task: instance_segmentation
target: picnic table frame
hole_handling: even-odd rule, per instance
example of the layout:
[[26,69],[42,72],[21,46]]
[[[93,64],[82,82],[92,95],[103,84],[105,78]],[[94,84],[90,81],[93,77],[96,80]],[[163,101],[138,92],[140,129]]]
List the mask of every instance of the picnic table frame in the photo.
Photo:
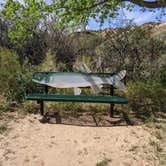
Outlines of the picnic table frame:
[[[93,95],[70,95],[64,94],[66,95],[58,94],[49,94],[49,88],[47,85],[43,85],[44,88],[43,92],[45,93],[34,93],[26,95],[24,99],[29,100],[38,101],[36,102],[40,104],[40,113],[43,117],[44,113],[44,103],[45,101],[49,101],[54,102],[52,101],[59,102],[80,102],[87,103],[85,102],[98,103],[105,103],[110,104],[109,111],[110,118],[114,116],[114,105],[117,104],[127,104],[128,102],[128,101],[125,97],[115,96],[114,94],[114,90],[116,89],[113,85],[109,85],[109,95],[101,95],[97,96]],[[91,74],[98,75],[111,76],[115,74],[116,73],[93,73]],[[35,76],[35,74],[39,74],[40,73],[46,75],[50,73],[58,73],[56,72],[37,72],[33,74],[33,79]],[[126,78],[124,78],[124,82],[126,83]]]

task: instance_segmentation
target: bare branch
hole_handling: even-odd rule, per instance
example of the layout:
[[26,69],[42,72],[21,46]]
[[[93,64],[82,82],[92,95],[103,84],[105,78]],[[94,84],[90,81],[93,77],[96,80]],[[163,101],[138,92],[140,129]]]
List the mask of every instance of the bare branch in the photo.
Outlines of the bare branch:
[[[161,8],[166,7],[166,0],[159,0],[153,1],[149,2],[151,1],[141,0],[119,0],[119,2],[126,2],[124,1],[128,2],[126,1],[133,3],[142,7],[151,8]],[[82,10],[91,9],[89,8],[94,8],[105,3],[109,3],[110,2],[111,4],[111,0],[103,0],[97,3],[93,4],[92,5],[85,8],[82,8]]]
[[151,1],[139,0],[121,0],[124,1],[128,1],[138,5],[142,7],[151,8],[159,8],[166,7],[166,0],[158,0],[150,2]]

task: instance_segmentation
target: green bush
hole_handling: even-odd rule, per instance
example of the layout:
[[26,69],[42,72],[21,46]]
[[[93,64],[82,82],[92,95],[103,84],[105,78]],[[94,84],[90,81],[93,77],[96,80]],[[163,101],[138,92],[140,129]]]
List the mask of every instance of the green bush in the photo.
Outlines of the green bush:
[[164,87],[162,88],[166,88],[166,64],[164,65],[160,68],[159,74],[159,78],[158,78],[160,82],[160,84]]
[[132,111],[136,113],[136,115],[145,119],[149,118],[153,118],[156,112],[159,111],[166,111],[165,105],[164,105],[166,102],[166,91],[160,82],[160,80],[149,80],[145,82],[138,81],[136,82],[129,82],[127,87],[126,94],[129,101],[129,105],[128,105]]
[[19,87],[18,87],[17,83],[18,75],[19,77],[21,71],[21,67],[17,59],[17,56],[14,52],[10,52],[9,50],[2,48],[0,48],[0,89],[1,93],[8,97],[9,98],[13,96],[15,92],[16,91],[17,91]]
[[0,93],[8,99],[6,100],[15,101],[21,101],[23,98],[26,92],[26,91],[30,90],[31,84],[31,73],[23,74],[24,69],[22,69],[26,66],[21,66],[18,59],[18,55],[17,54],[13,52],[8,50],[9,49],[0,48]]

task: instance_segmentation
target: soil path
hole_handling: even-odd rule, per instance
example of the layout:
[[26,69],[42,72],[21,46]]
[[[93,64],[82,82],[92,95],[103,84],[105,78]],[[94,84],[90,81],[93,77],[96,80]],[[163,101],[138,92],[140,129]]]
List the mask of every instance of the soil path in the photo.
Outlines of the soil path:
[[29,115],[24,118],[20,119],[16,121],[10,122],[9,126],[13,129],[6,134],[0,135],[0,166],[95,166],[102,161],[108,161],[108,166],[150,166],[154,165],[157,166],[158,164],[153,155],[153,151],[149,144],[149,141],[152,137],[150,133],[146,130],[144,126],[134,126],[104,127],[84,127],[67,125],[49,124],[47,123],[43,124],[39,122],[40,116],[38,115]]

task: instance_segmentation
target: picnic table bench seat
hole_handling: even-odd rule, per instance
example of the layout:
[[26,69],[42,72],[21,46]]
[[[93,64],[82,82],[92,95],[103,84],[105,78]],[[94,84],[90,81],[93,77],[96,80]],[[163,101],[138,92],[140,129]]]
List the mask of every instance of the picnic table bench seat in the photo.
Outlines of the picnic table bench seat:
[[46,94],[30,94],[25,97],[26,100],[30,100],[45,101],[51,101],[68,102],[83,102],[100,103],[108,103],[121,104],[125,104],[129,101],[126,98],[117,96],[92,96],[76,95],[62,95]]

